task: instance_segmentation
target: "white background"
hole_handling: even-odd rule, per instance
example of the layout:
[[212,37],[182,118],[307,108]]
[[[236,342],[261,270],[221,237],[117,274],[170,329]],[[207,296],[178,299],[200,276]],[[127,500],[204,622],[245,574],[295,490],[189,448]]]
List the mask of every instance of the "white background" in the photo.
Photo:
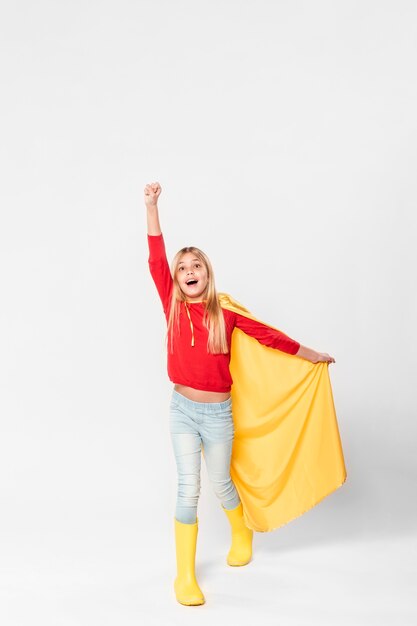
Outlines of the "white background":
[[[0,612],[4,624],[102,625],[219,623],[305,625],[416,624],[417,611],[410,592],[416,585],[416,336],[417,4],[412,1],[122,1],[51,1],[2,3],[0,19],[1,97],[1,214],[0,235],[1,289]],[[258,317],[306,345],[336,358],[329,368],[348,475],[345,485],[303,516],[275,532],[254,534],[254,560],[242,569],[225,565],[230,530],[203,468],[196,574],[207,600],[203,607],[181,607],[174,597],[175,555],[173,520],[176,492],[176,469],[168,433],[168,405],[172,386],[166,375],[163,313],[148,271],[143,187],[156,179],[162,186],[159,213],[170,259],[184,244],[200,246],[213,260],[218,290],[230,293]]]

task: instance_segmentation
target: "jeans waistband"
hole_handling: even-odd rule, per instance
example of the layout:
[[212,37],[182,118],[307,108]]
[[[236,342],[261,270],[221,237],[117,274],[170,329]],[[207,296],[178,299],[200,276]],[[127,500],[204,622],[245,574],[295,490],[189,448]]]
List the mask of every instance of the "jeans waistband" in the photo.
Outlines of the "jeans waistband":
[[230,396],[227,400],[220,402],[197,402],[189,399],[179,393],[174,389],[173,391],[172,398],[180,405],[184,407],[188,407],[190,409],[203,409],[207,412],[216,412],[222,409],[227,409],[232,403],[232,399]]

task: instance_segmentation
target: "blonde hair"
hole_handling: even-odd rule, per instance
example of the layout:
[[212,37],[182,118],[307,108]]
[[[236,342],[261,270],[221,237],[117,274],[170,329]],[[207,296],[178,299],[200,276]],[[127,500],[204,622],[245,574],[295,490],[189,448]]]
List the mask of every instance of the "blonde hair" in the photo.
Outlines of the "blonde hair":
[[177,267],[182,256],[187,253],[193,253],[205,267],[207,274],[208,280],[206,288],[201,297],[205,302],[205,309],[203,319],[204,324],[209,331],[207,345],[207,351],[210,353],[220,353],[227,354],[229,351],[227,340],[225,321],[222,309],[220,305],[215,285],[213,270],[209,259],[203,251],[193,246],[185,247],[178,251],[173,260],[171,266],[171,272],[173,279],[173,288],[169,314],[168,319],[168,325],[167,338],[170,337],[170,349],[173,353],[173,335],[175,331],[179,332],[179,318],[181,303],[186,301],[186,297],[180,287],[177,277]]

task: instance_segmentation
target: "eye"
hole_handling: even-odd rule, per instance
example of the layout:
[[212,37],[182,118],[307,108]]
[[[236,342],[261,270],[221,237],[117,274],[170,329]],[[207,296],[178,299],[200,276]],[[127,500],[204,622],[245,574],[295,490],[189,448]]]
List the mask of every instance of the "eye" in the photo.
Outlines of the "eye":
[[178,268],[178,271],[181,271],[185,268],[182,266]]
[[201,267],[200,263],[195,263],[195,267],[197,268]]

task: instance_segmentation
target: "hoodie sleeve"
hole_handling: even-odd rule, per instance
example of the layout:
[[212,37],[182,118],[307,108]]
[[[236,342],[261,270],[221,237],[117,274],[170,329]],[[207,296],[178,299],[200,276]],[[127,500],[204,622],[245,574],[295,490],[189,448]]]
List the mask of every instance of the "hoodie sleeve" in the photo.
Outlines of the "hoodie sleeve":
[[148,240],[149,254],[148,262],[151,275],[155,284],[163,306],[164,313],[167,315],[173,285],[173,281],[166,255],[165,245],[162,233],[159,235],[147,235]]
[[298,352],[300,346],[299,342],[291,338],[280,331],[260,322],[251,319],[245,316],[235,313],[235,326],[247,334],[255,338],[260,343],[272,348],[294,355]]

